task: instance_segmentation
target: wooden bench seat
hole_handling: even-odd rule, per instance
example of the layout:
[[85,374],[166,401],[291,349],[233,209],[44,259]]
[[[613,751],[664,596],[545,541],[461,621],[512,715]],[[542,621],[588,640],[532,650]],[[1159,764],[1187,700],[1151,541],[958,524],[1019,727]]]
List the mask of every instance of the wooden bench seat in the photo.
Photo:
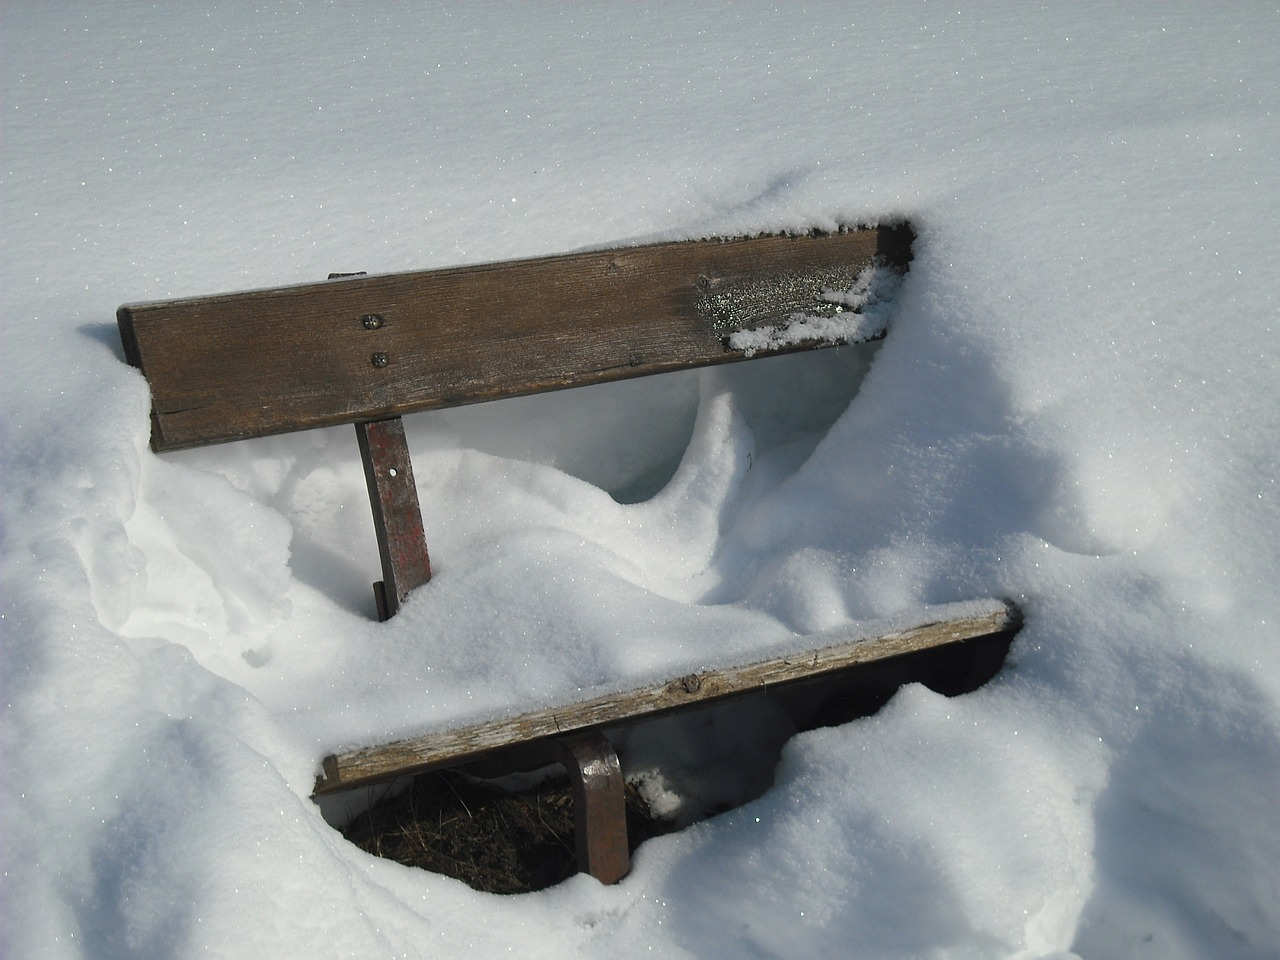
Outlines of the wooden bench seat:
[[[840,296],[868,269],[906,271],[912,238],[910,227],[899,225],[826,234],[664,243],[510,262],[383,276],[356,275],[293,287],[121,306],[118,324],[127,360],[145,374],[152,392],[152,447],[158,452],[346,423],[354,424],[369,490],[383,576],[374,586],[380,620],[389,618],[432,574],[402,414],[735,361],[879,336],[876,326],[859,326],[857,305]],[[652,687],[603,693],[589,700],[324,758],[317,795],[443,766],[504,757],[525,765],[548,757],[565,763],[575,787],[579,868],[611,883],[626,873],[628,863],[618,758],[602,731],[640,719],[917,650],[1009,633],[1018,627],[1017,610],[994,601],[985,609],[875,636],[818,635],[796,645],[805,652],[676,677]]]
[[655,684],[600,695],[549,708],[491,720],[327,757],[314,793],[322,795],[401,776],[478,761],[515,744],[532,743],[621,725],[638,716],[652,716],[709,705],[713,702],[846,670],[857,666],[924,650],[1007,633],[1020,626],[1019,611],[1009,604],[995,600],[980,612],[925,611],[920,624],[877,632],[859,624],[798,638],[791,652],[718,669],[707,669]]

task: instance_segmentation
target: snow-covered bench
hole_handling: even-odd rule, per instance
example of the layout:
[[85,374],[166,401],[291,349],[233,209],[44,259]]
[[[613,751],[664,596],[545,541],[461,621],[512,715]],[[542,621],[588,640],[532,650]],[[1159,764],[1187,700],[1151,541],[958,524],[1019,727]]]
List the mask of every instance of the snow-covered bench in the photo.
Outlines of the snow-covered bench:
[[[432,574],[402,418],[404,414],[880,337],[885,329],[876,301],[907,267],[913,233],[902,225],[825,234],[679,242],[397,275],[344,277],[307,285],[120,307],[118,322],[126,356],[148,379],[152,395],[152,447],[158,452],[338,424],[355,424],[370,495],[384,578],[374,585],[379,617],[387,620]],[[561,760],[574,782],[579,868],[609,883],[626,874],[629,864],[619,761],[603,730],[650,716],[936,646],[1012,633],[1020,621],[1013,607],[994,600],[878,636],[850,633],[803,638],[782,655],[524,714],[324,758],[317,795],[435,768],[494,759],[517,765]]]

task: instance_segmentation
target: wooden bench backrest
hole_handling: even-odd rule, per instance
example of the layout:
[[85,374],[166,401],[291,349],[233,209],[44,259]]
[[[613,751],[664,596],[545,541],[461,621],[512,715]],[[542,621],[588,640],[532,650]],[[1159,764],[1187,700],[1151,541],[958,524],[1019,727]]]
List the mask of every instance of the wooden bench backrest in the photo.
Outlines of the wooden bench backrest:
[[163,451],[331,425],[372,421],[424,410],[744,359],[726,343],[729,332],[777,323],[821,305],[821,289],[845,284],[873,259],[904,265],[910,256],[911,230],[901,225],[829,234],[679,242],[413,273],[352,278],[243,293],[122,306],[117,317],[127,359],[145,373],[152,391],[152,447]]

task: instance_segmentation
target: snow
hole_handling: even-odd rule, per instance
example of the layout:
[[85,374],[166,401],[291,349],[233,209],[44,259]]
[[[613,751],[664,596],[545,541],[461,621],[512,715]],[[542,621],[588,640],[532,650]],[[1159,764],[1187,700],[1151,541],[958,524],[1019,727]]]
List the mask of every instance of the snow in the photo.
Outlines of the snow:
[[[1263,958],[1280,956],[1279,406],[1275,251],[1280,210],[1278,11],[1260,4],[884,5],[450,5],[206,4],[9,3],[3,13],[3,573],[4,957],[722,956]],[[919,236],[883,342],[409,418],[407,427],[438,577],[386,625],[370,621],[376,553],[350,427],[159,456],[149,453],[146,382],[123,362],[112,316],[117,304],[315,280],[335,271],[391,272],[659,240],[817,229],[907,218]],[[340,837],[309,797],[319,758],[332,749],[563,697],[566,691],[986,595],[1016,599],[1028,617],[1005,672],[977,693],[950,701],[913,685],[873,718],[792,738],[763,797],[641,847],[630,877],[608,889],[583,876],[541,893],[501,898],[361,853]],[[742,790],[690,743],[672,737],[667,763],[646,773],[677,809],[690,789]],[[768,757],[779,727],[756,715],[725,718],[709,739]]]

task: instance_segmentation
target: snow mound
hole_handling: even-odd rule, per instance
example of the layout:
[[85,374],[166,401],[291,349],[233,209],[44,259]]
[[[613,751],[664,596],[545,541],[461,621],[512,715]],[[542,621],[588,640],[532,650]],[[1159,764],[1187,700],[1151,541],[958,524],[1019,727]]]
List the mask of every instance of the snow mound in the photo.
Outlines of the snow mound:
[[[15,960],[195,956],[726,956],[1275,958],[1280,940],[1280,627],[1280,361],[1274,260],[1280,199],[1280,13],[1266,5],[783,5],[750,3],[649,6],[216,3],[204,6],[70,2],[5,5],[0,286],[0,643],[4,920],[0,953]],[[352,430],[325,430],[157,457],[148,450],[148,388],[122,358],[112,313],[122,303],[320,280],[331,272],[416,270],[641,242],[810,230],[893,220],[913,223],[914,257],[883,341],[411,418],[406,425],[438,577],[386,625],[370,620],[377,558]],[[334,832],[310,797],[319,758],[345,743],[371,742],[758,644],[983,595],[1015,599],[1027,622],[999,679],[957,701],[909,687],[875,717],[790,740],[773,786],[751,804],[644,845],[626,881],[606,889],[584,876],[527,897],[495,897],[364,854]]]

